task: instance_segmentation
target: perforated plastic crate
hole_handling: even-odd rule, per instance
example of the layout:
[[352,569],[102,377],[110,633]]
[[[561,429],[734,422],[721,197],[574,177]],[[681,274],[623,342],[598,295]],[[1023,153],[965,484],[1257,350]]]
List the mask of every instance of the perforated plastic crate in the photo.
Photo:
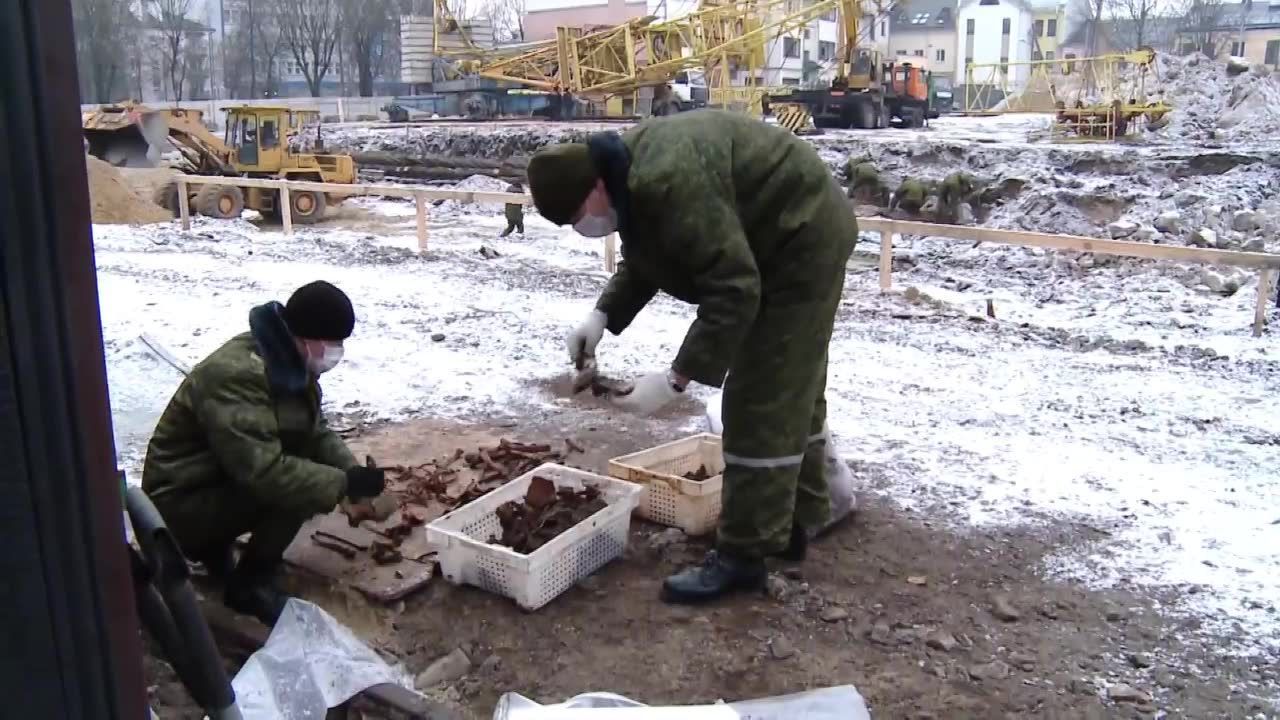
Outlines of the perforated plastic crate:
[[[724,463],[720,436],[703,433],[610,460],[608,468],[611,476],[645,486],[647,491],[640,504],[639,513],[642,517],[661,524],[679,528],[689,535],[702,535],[715,529],[721,511],[721,494]],[[704,481],[693,481],[682,476],[686,473],[694,472],[704,465],[710,476]]]
[[[437,519],[426,527],[428,541],[439,554],[439,563],[445,578],[451,583],[472,585],[512,599],[525,610],[536,610],[610,561],[622,555],[627,545],[631,514],[638,506],[643,488],[611,478],[552,464],[546,464],[521,476],[480,498]],[[580,490],[589,485],[599,489],[607,506],[528,555],[523,555],[503,546],[488,544],[489,539],[502,536],[502,529],[495,512],[505,502],[523,499],[534,476],[546,477],[558,486]]]

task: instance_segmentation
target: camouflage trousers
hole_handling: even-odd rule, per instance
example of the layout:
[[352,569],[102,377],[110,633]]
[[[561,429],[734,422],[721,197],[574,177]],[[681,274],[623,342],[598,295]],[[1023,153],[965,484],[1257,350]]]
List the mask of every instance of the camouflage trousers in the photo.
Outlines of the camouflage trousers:
[[242,534],[251,533],[241,557],[244,565],[266,571],[279,563],[286,549],[308,518],[263,505],[242,489],[229,485],[224,487],[209,487],[178,497],[168,494],[152,500],[187,559],[204,562],[206,558],[216,558]]
[[825,398],[828,347],[842,291],[846,264],[856,239],[856,224],[846,204],[842,213],[833,213],[835,222],[809,231],[823,234],[821,257],[814,260],[808,287],[790,292],[764,293],[757,318],[725,383],[722,410],[725,469],[717,544],[722,550],[743,557],[761,557],[786,549],[794,524],[813,530],[826,524],[830,510],[824,467],[826,405]]

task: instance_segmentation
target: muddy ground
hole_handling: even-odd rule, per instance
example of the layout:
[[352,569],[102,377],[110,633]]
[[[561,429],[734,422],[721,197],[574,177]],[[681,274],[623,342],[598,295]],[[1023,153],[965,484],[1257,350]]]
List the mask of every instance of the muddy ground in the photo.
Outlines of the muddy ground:
[[[608,690],[656,704],[700,703],[765,696],[845,683],[855,685],[879,718],[959,718],[1245,717],[1272,710],[1262,696],[1276,688],[1276,668],[1228,655],[1229,641],[1213,650],[1196,640],[1184,620],[1161,612],[1172,596],[1091,590],[1041,578],[1036,570],[1047,555],[1095,539],[1103,531],[1083,523],[1061,522],[991,530],[958,530],[937,519],[906,511],[876,493],[881,469],[855,463],[855,474],[868,485],[859,512],[813,546],[806,564],[774,566],[767,593],[741,595],[707,607],[669,607],[656,598],[663,577],[702,556],[704,541],[671,539],[660,527],[634,519],[628,554],[535,613],[523,612],[510,601],[473,588],[453,587],[437,577],[426,589],[391,607],[373,607],[317,579],[292,574],[289,585],[347,622],[388,658],[397,658],[416,675],[438,658],[461,647],[472,663],[462,679],[422,690],[470,718],[489,718],[501,693],[512,690],[546,703],[591,690]],[[435,449],[498,436],[551,442],[574,436],[589,450],[581,464],[603,470],[605,458],[669,438],[585,410],[512,428],[509,423],[462,426],[433,421],[382,426],[352,442],[385,462],[417,462]],[[189,717],[162,674],[153,695],[179,717]]]

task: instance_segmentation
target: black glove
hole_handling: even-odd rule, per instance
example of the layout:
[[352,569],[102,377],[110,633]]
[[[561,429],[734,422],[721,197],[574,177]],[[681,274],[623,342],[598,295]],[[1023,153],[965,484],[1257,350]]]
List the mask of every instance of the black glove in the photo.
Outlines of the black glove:
[[347,484],[346,491],[346,496],[353,501],[379,495],[385,487],[385,473],[382,469],[359,466],[353,466],[346,471]]

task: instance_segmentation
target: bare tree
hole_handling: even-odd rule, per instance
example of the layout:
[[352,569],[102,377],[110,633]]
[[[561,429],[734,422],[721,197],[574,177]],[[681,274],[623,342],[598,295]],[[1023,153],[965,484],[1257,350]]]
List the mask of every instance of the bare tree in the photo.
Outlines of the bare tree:
[[355,63],[359,96],[372,97],[374,78],[382,71],[391,43],[391,35],[397,31],[396,6],[392,0],[342,0],[342,26],[345,31],[348,56]]
[[1180,49],[1189,48],[1203,53],[1211,57],[1217,57],[1224,36],[1230,33],[1223,28],[1225,9],[1221,0],[1185,0],[1180,13],[1182,20],[1178,33]]
[[1157,0],[1108,0],[1112,16],[1122,21],[1116,24],[1120,37],[1115,38],[1130,50],[1151,44],[1151,26],[1158,9]]
[[322,82],[331,69],[339,39],[341,14],[338,0],[272,0],[276,10],[275,16],[281,33],[282,42],[300,68],[312,96],[320,97]]
[[125,51],[131,33],[136,30],[127,0],[73,0],[72,6],[75,29],[75,39],[82,96],[89,102],[104,103],[119,99],[115,93],[117,87],[127,93],[127,55]]
[[188,63],[187,45],[190,40],[193,23],[188,16],[191,8],[192,0],[146,0],[144,7],[151,15],[150,22],[155,29],[160,32],[162,41],[160,49],[165,73],[175,100],[182,101]]
[[526,0],[488,0],[484,9],[484,14],[489,20],[494,30],[495,39],[502,41],[514,41],[523,42],[525,38],[524,23],[524,18],[526,11]]

